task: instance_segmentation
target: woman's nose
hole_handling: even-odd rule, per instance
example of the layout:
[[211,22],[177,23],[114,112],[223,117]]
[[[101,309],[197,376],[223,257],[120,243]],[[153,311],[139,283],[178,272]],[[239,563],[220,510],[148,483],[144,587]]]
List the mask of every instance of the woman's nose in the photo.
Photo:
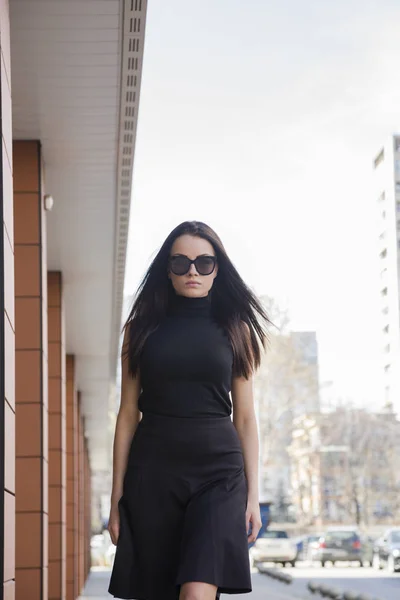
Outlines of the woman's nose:
[[189,273],[192,274],[197,274],[197,271],[194,263],[193,262],[190,266]]

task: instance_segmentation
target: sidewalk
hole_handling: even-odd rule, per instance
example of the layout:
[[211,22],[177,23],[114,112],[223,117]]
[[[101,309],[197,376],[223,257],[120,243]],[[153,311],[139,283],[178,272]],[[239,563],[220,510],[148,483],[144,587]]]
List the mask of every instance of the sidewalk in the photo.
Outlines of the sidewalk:
[[114,597],[107,592],[111,571],[109,568],[93,567],[86,583],[83,595],[79,596],[78,600],[108,600]]
[[[302,597],[291,593],[290,588],[286,587],[282,584],[274,582],[262,575],[256,574],[253,577],[253,591],[251,594],[231,595],[224,594],[220,597],[229,600],[299,600]],[[78,600],[109,600],[113,598],[107,591],[111,570],[99,567],[92,569],[83,594]]]

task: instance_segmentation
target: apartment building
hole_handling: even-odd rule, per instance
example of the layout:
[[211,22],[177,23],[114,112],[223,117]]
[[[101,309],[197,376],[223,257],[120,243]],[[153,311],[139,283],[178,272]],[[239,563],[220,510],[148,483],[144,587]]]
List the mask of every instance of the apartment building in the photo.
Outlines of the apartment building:
[[379,262],[381,313],[382,347],[382,366],[384,377],[384,390],[385,404],[393,409],[396,413],[400,415],[400,136],[395,135],[390,137],[374,159],[374,191],[377,208],[377,251],[379,255]]

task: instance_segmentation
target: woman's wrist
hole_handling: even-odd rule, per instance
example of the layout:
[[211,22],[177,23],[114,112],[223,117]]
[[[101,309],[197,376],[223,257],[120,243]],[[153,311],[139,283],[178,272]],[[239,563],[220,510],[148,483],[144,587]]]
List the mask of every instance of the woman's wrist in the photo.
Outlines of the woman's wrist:
[[248,502],[254,503],[258,504],[259,500],[259,497],[258,490],[249,490],[248,495]]
[[118,503],[122,495],[122,489],[121,491],[117,490],[113,490],[111,496],[111,506],[115,506],[119,504]]

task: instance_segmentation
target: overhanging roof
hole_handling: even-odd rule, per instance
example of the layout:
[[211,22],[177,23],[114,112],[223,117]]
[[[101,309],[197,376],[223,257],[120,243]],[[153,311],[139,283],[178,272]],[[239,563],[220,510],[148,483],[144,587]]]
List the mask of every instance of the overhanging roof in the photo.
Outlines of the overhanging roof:
[[11,68],[14,139],[35,139],[41,141],[45,170],[45,191],[54,197],[54,207],[47,217],[48,270],[62,270],[65,302],[67,352],[76,356],[77,377],[93,469],[109,469],[110,451],[109,410],[115,376],[122,307],[132,176],[142,65],[147,1],[142,0],[10,0],[11,44]]

